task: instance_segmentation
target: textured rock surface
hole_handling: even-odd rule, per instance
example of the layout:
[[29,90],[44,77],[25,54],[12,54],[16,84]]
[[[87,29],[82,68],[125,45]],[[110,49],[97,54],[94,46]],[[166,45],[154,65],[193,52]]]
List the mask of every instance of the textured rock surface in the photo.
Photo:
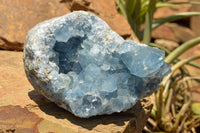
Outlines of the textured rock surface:
[[0,121],[1,123],[0,128],[0,132],[3,133],[45,133],[49,132],[54,133],[75,133],[68,127],[64,127],[60,125],[44,119],[40,117],[38,117],[35,113],[31,112],[26,108],[23,108],[19,106],[15,106],[10,105],[6,106],[1,106],[0,109]]
[[154,41],[157,45],[158,44],[166,48],[171,51],[178,47],[180,45],[178,43],[173,41],[162,39],[157,39]]
[[96,1],[86,0],[74,0],[74,2],[71,0],[41,0],[43,1],[35,0],[25,0],[27,1],[21,0],[0,0],[0,13],[1,11],[0,18],[0,49],[19,50],[23,50],[24,45],[25,37],[29,29],[38,23],[45,20],[55,17],[63,15],[70,12],[70,10],[74,10],[78,7],[75,5],[83,5],[79,7],[81,10],[85,10],[96,13],[100,17],[104,20],[110,25],[112,29],[125,38],[133,38],[134,34],[131,29],[125,18],[116,11],[115,4],[115,0],[100,0]]
[[94,117],[87,119],[81,119],[76,117],[67,111],[58,107],[53,103],[48,100],[39,93],[36,92],[28,81],[25,75],[24,70],[22,56],[22,52],[0,51],[0,103],[0,132],[14,131],[17,133],[36,133],[37,130],[40,133],[45,133],[49,132],[54,133],[95,133],[131,133],[136,132],[140,133],[144,126],[149,116],[151,111],[152,105],[148,98],[147,100],[144,99],[139,102],[131,109],[123,113]]
[[[196,36],[200,36],[200,29],[199,31],[200,27],[199,23],[200,21],[200,16],[193,16],[195,17],[191,17],[190,21],[190,25],[193,31],[195,32]],[[200,12],[200,10],[199,5],[192,5],[191,10],[192,11],[196,12]],[[193,0],[199,2],[200,2],[200,0]]]
[[158,88],[158,84],[166,74],[170,72],[170,65],[164,62],[165,57],[164,52],[156,48],[153,48],[143,44],[139,44],[131,40],[127,41],[123,40],[118,34],[111,30],[107,24],[99,18],[92,14],[81,11],[74,12],[61,17],[52,19],[39,24],[30,30],[27,36],[24,52],[24,64],[26,73],[29,80],[36,90],[61,107],[66,109],[77,116],[86,118],[96,115],[125,111],[133,106],[139,99],[149,95]]
[[[154,18],[160,18],[169,16],[174,15],[178,13],[184,12],[188,12],[190,10],[191,6],[190,4],[183,4],[181,5],[172,7],[168,7],[158,8],[155,13],[154,16]],[[191,0],[189,0],[169,0],[169,2],[187,2]]]
[[153,29],[152,36],[153,38],[158,39],[164,39],[174,41],[178,43],[182,43],[189,40],[194,38],[195,37],[195,33],[189,28],[179,25],[175,23],[167,23],[159,27],[154,30]]
[[26,35],[29,29],[36,25],[38,23],[47,19],[54,17],[63,15],[71,11],[68,11],[70,10],[66,8],[65,4],[59,2],[59,0],[44,0],[40,1],[36,0],[7,0],[0,0],[0,20],[1,18],[0,25],[0,48],[2,49],[17,50],[23,50],[24,43]]

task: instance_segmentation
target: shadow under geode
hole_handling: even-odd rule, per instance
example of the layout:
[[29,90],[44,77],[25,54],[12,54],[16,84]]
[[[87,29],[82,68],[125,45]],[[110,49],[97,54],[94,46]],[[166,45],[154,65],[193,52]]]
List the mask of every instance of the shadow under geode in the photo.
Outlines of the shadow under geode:
[[[110,124],[114,124],[118,126],[124,126],[125,124],[125,122],[127,122],[133,119],[136,119],[136,124],[138,125],[131,125],[137,127],[139,126],[140,128],[141,121],[144,121],[140,118],[143,118],[148,117],[145,110],[146,108],[148,111],[147,107],[143,107],[140,101],[134,106],[132,108],[125,112],[110,114],[112,115],[106,115],[96,116],[89,118],[80,118],[75,116],[71,113],[59,107],[54,103],[50,101],[43,96],[41,94],[34,90],[33,90],[28,93],[28,94],[30,98],[31,99],[37,103],[39,108],[44,112],[49,115],[51,115],[57,118],[58,119],[66,119],[70,121],[72,123],[76,125],[80,126],[89,130],[91,130],[95,127],[100,124],[106,125]],[[151,110],[152,106],[150,106],[152,105],[148,106],[149,110]]]

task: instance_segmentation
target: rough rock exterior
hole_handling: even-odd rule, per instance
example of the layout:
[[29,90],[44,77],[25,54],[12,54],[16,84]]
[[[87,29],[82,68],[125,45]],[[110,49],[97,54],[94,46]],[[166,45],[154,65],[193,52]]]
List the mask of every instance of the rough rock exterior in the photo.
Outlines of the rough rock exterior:
[[75,10],[84,10],[89,11],[94,13],[104,20],[110,25],[112,29],[125,38],[133,38],[134,34],[125,18],[117,12],[115,4],[115,0],[100,0],[96,1],[86,0],[41,0],[43,1],[35,0],[25,0],[27,1],[21,0],[0,0],[0,13],[1,11],[0,18],[1,18],[0,25],[0,49],[13,50],[17,50],[21,51],[23,50],[25,38],[28,31],[30,29],[38,23],[51,18],[60,16]]
[[[184,12],[188,12],[190,10],[191,6],[190,4],[181,4],[178,6],[166,7],[158,8],[155,13],[154,16],[154,18],[160,18],[169,16],[174,15],[178,13]],[[179,2],[188,2],[191,0],[169,0],[168,2],[174,3]]]
[[159,27],[154,30],[153,29],[152,36],[155,39],[164,39],[172,41],[179,43],[181,43],[191,40],[189,39],[193,39],[195,37],[195,33],[189,28],[182,26],[179,25],[175,23],[167,23]]
[[26,41],[24,52],[24,63],[27,76],[34,88],[61,107],[71,112],[77,116],[87,118],[92,116],[117,112],[125,111],[133,106],[139,99],[149,95],[158,88],[158,85],[164,76],[170,72],[170,65],[164,62],[165,55],[164,51],[131,41],[132,40],[126,41],[113,31],[110,28],[104,21],[92,14],[81,11],[77,11],[58,18],[52,19],[39,24],[29,31]]
[[[200,27],[199,23],[200,21],[200,16],[193,16],[192,18],[191,16],[190,22],[190,26],[192,30],[193,31],[194,31],[197,37],[200,36],[200,29],[199,31]],[[192,5],[191,11],[198,12],[200,12],[200,10],[199,5]],[[199,2],[200,2],[200,0],[193,0]]]
[[66,8],[65,4],[59,2],[59,0],[44,0],[40,1],[36,0],[6,0],[0,0],[0,30],[0,49],[17,50],[23,50],[24,43],[26,35],[29,29],[36,25],[38,23],[50,18],[63,15],[70,12],[71,11],[67,8]]

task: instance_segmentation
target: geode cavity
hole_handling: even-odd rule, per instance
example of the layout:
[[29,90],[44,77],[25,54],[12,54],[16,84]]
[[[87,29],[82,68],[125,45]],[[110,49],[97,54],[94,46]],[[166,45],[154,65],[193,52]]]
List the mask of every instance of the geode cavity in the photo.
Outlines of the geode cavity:
[[149,95],[158,88],[158,85],[164,76],[170,72],[170,65],[164,62],[165,55],[164,51],[142,44],[137,43],[131,40],[126,41],[111,29],[104,21],[92,14],[82,11],[77,11],[64,16],[45,21],[37,25],[29,31],[26,39],[23,56],[26,75],[33,86],[37,90],[47,98],[55,103],[59,106],[71,112],[77,116],[86,118],[97,115],[125,111],[133,106],[139,99]]

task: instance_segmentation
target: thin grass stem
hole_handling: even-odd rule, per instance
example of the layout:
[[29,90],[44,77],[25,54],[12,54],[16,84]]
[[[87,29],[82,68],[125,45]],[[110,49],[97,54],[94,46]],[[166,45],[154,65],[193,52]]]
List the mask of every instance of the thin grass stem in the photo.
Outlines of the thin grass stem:
[[197,37],[197,38],[190,40],[184,43],[180,46],[177,48],[166,57],[165,61],[169,63],[171,63],[176,59],[182,54],[189,49],[199,44],[200,44],[200,37]]

